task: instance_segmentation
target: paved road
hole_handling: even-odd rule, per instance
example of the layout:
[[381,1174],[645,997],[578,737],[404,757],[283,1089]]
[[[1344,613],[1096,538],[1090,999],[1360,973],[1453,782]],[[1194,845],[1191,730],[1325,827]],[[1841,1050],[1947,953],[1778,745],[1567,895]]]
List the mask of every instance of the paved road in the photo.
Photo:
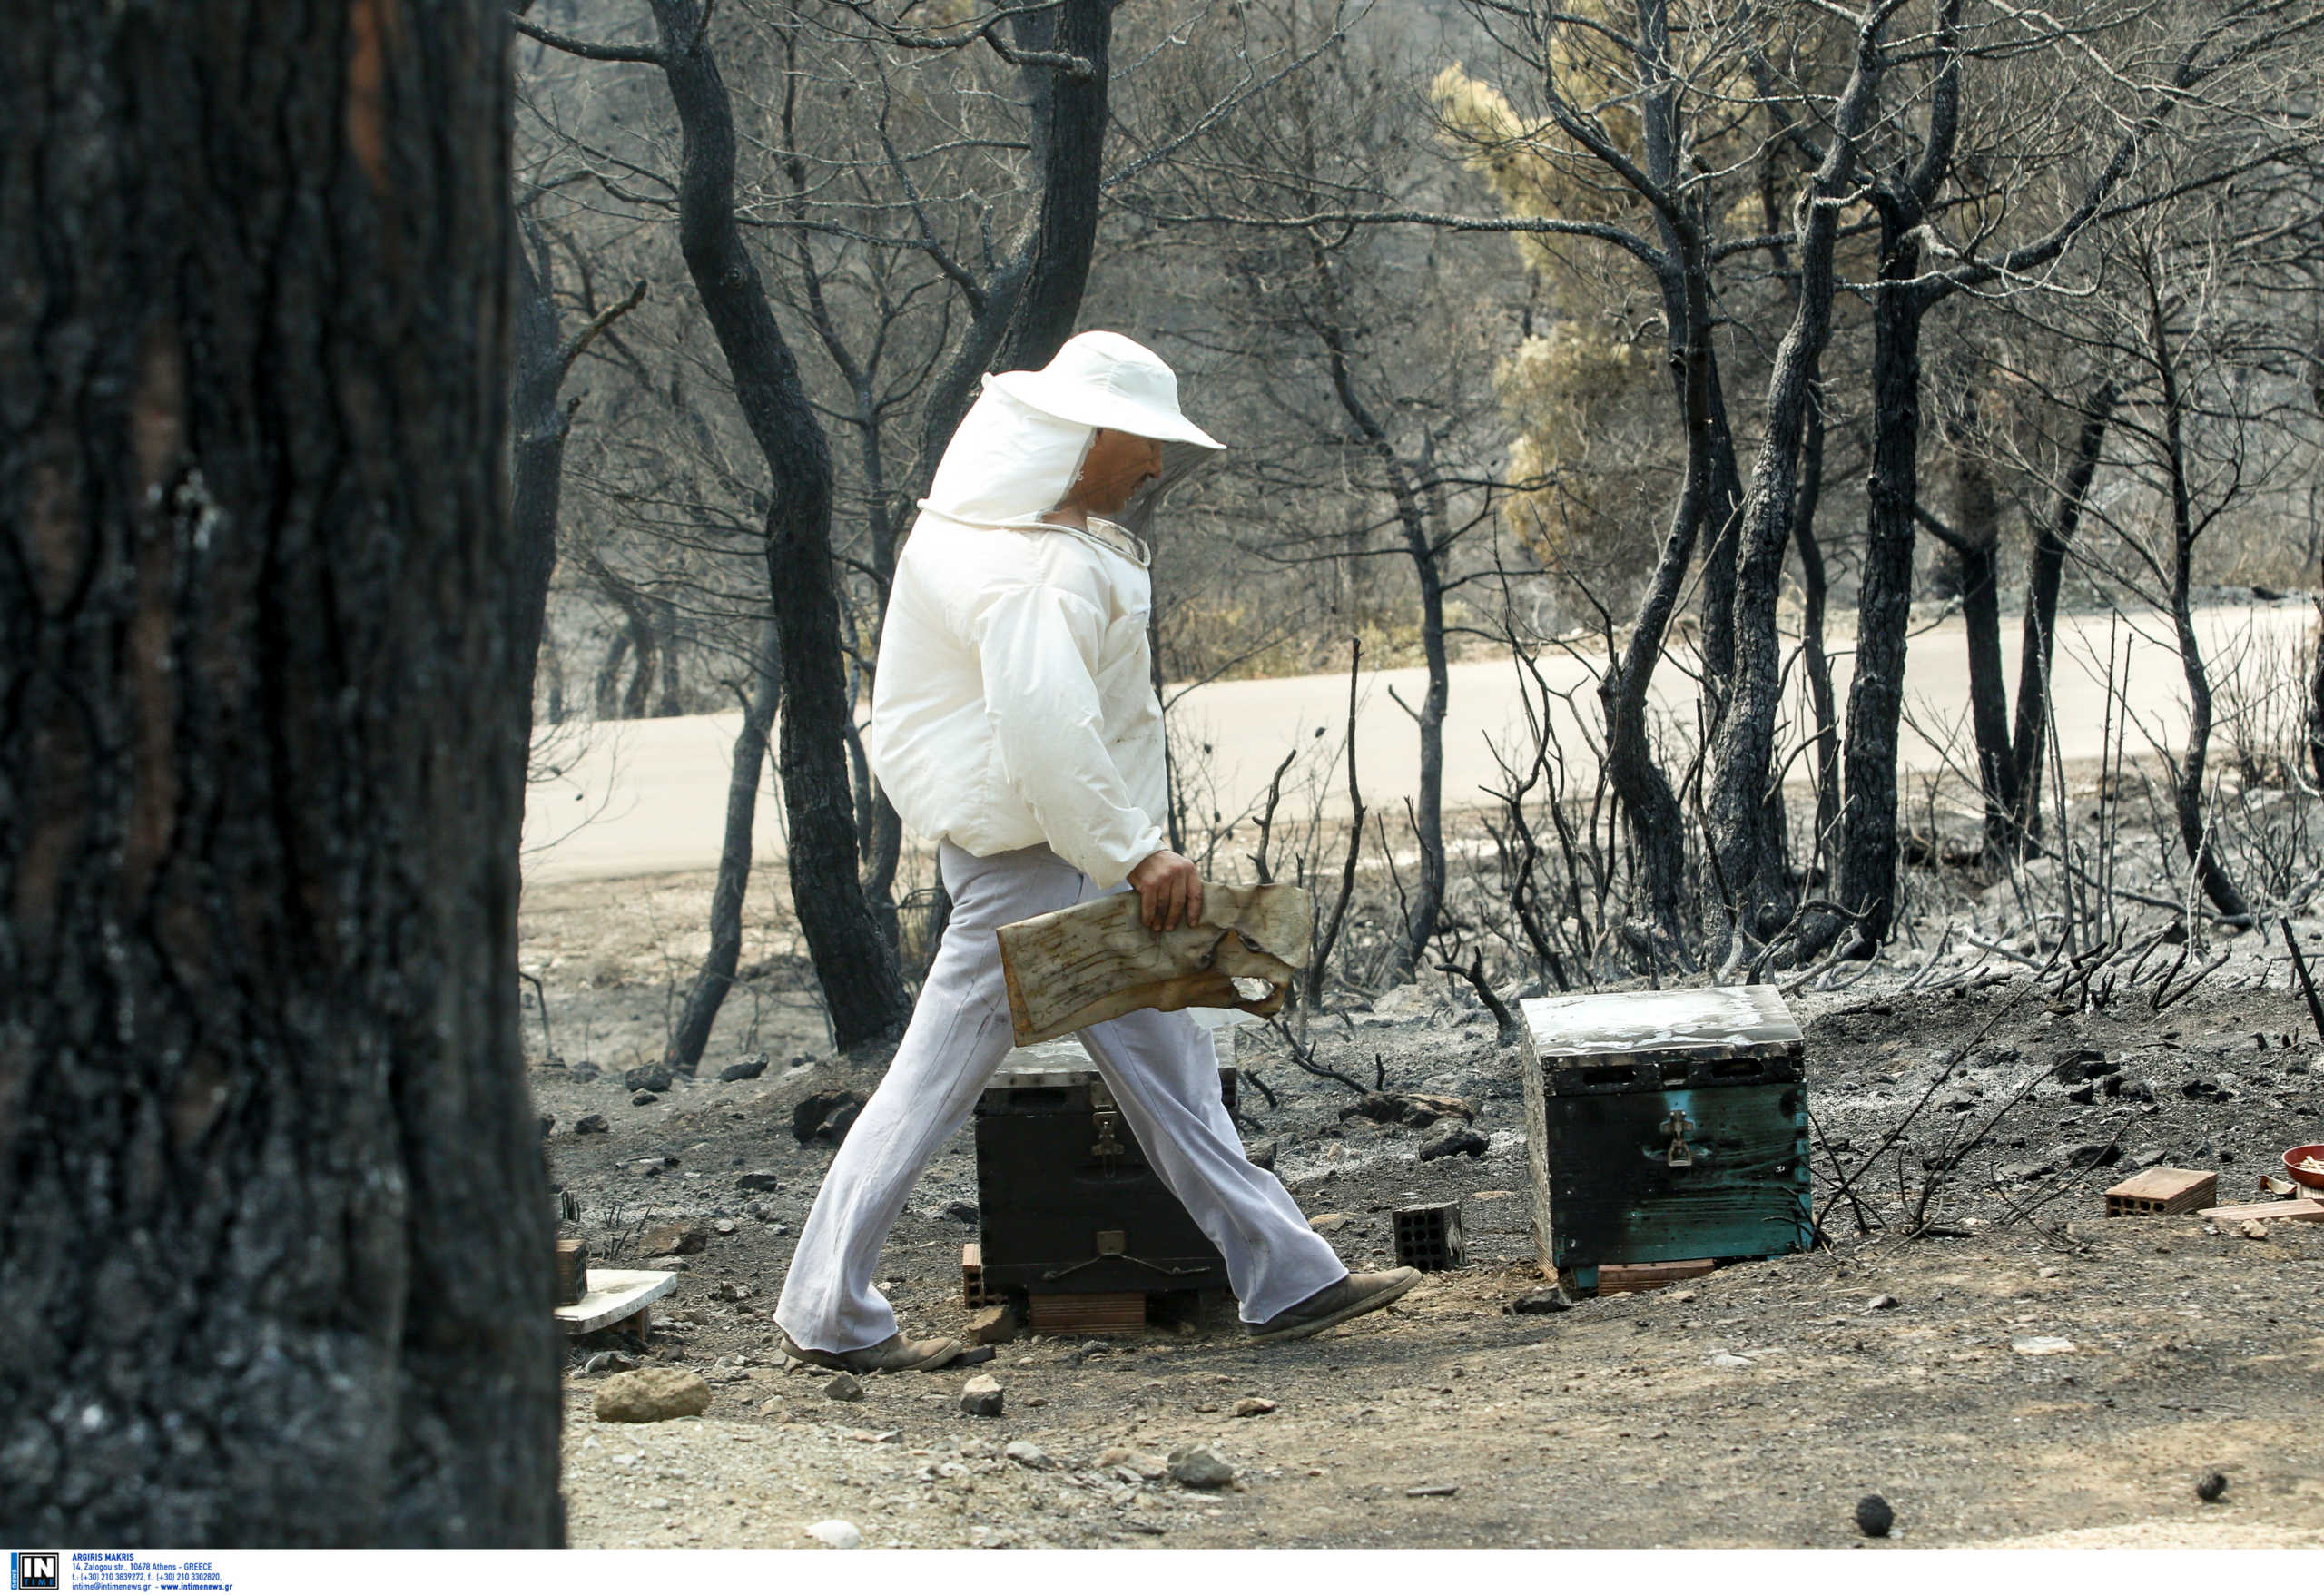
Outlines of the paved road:
[[[527,874],[536,881],[607,878],[713,868],[718,858],[731,749],[741,716],[736,713],[606,724],[554,753],[565,772],[530,789],[526,823]],[[1180,772],[1226,817],[1262,798],[1275,765],[1295,743],[1305,751],[1286,782],[1287,805],[1307,812],[1320,772],[1325,812],[1345,812],[1344,764],[1335,763],[1347,714],[1345,675],[1221,683],[1189,691],[1174,705],[1173,719],[1190,751]],[[2104,747],[2105,662],[2113,632],[2137,724],[2157,737],[2174,741],[2184,729],[2183,682],[2160,623],[2149,617],[2138,636],[2102,615],[2063,622],[2055,678],[2060,738],[2068,759],[2096,758]],[[1503,778],[1493,748],[1520,752],[1531,746],[1515,665],[1497,660],[1452,666],[1443,784],[1447,808],[1485,805]],[[1358,772],[1368,809],[1394,811],[1418,786],[1415,726],[1396,700],[1417,705],[1424,683],[1420,669],[1368,673],[1359,682]],[[1935,771],[1946,763],[1936,743],[1954,734],[1965,746],[1965,662],[1961,625],[1954,619],[1915,637],[1907,676],[1908,717],[1929,734],[1906,730],[1901,759],[1908,770]],[[2304,602],[2205,610],[2197,618],[2216,684],[2238,667],[2250,676],[2290,672],[2314,614]],[[1551,686],[1573,696],[1552,715],[1571,763],[1570,786],[1586,793],[1594,772],[1583,727],[1598,724],[1589,663],[1555,655],[1542,662]],[[1676,655],[1656,673],[1662,712],[1690,724],[1695,707],[1690,660]],[[780,815],[770,773],[756,833],[761,857],[782,852]],[[1837,659],[1843,711],[1850,660]],[[2013,622],[2006,641],[2013,681],[2017,637]],[[2135,730],[2129,751],[2145,751]]]

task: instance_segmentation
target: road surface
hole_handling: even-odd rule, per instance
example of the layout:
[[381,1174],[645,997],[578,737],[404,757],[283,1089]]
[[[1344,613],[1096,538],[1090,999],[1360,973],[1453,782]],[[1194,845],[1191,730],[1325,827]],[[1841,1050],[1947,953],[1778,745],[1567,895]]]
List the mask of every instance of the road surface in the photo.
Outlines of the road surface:
[[[527,877],[535,881],[602,879],[711,869],[717,863],[733,742],[741,722],[740,712],[611,724],[557,734],[544,752],[561,771],[529,788],[525,832]],[[1212,683],[1176,698],[1171,718],[1181,746],[1180,774],[1202,811],[1231,818],[1263,797],[1274,768],[1294,744],[1305,751],[1285,783],[1285,812],[1307,813],[1319,793],[1325,814],[1345,814],[1344,739],[1348,692],[1345,675]],[[2097,757],[2106,747],[2105,665],[2112,639],[2135,720],[2127,752],[2148,752],[2143,733],[2174,744],[2186,724],[2182,677],[2160,616],[2142,617],[2137,636],[2123,623],[2101,615],[2062,620],[2054,678],[2059,740],[2069,761]],[[1445,738],[1444,800],[1447,810],[1488,805],[1504,780],[1494,749],[1522,756],[1531,748],[1517,667],[1506,660],[1453,665]],[[1962,625],[1954,618],[1920,632],[1910,647],[1902,766],[1919,773],[1947,767],[1940,743],[1955,741],[1954,766],[1966,769],[1966,666]],[[1372,812],[1397,812],[1418,788],[1416,725],[1399,703],[1418,705],[1425,674],[1417,668],[1366,673],[1359,681],[1358,763],[1364,801]],[[2290,675],[2314,617],[2305,602],[2202,610],[2197,619],[2216,689],[2240,670],[2248,680]],[[1552,654],[1541,662],[1550,687],[1572,698],[1552,714],[1569,760],[1568,791],[1586,794],[1595,775],[1583,727],[1599,724],[1590,662]],[[1691,727],[1696,708],[1690,659],[1676,655],[1657,669],[1656,697],[1661,713]],[[755,837],[761,859],[782,852],[781,815],[770,769],[763,785]],[[1844,652],[1835,661],[1843,716],[1850,660]],[[2013,621],[2006,634],[2006,666],[2014,682],[2018,635]]]

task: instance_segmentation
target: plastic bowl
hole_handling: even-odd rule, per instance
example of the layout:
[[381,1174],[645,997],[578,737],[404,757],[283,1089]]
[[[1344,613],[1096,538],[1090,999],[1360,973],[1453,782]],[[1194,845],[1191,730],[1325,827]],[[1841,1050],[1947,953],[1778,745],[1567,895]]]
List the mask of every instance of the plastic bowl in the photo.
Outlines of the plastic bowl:
[[2324,1142],[2296,1147],[2283,1154],[2282,1160],[2287,1175],[2296,1182],[2311,1188],[2324,1189],[2324,1173],[2297,1167],[2304,1159],[2311,1157],[2324,1162]]

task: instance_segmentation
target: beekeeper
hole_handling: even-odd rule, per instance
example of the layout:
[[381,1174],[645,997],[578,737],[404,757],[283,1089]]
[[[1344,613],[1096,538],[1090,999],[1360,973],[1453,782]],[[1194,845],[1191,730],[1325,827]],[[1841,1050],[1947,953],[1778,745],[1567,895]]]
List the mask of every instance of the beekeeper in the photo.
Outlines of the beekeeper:
[[[868,753],[882,788],[911,830],[936,842],[952,913],[905,1035],[885,1077],[837,1152],[798,1242],[776,1313],[787,1352],[810,1363],[860,1371],[936,1367],[960,1354],[957,1340],[905,1338],[872,1278],[881,1246],[922,1168],[964,1122],[1013,1036],[995,930],[1117,890],[1136,889],[1147,926],[1167,930],[1199,917],[1202,888],[1196,866],[1167,846],[1164,728],[1150,672],[1148,553],[1137,537],[1111,520],[1161,468],[1164,445],[1222,446],[1179,413],[1176,376],[1158,357],[1120,334],[1094,330],[1069,340],[1044,369],[991,374],[942,458],[895,573],[881,647]],[[1145,1009],[1079,1032],[1148,1161],[1221,1253],[1253,1338],[1294,1339],[1389,1304],[1417,1281],[1413,1269],[1351,1275],[1271,1174],[1250,1164],[1222,1101],[1212,1046],[1190,1016]]]

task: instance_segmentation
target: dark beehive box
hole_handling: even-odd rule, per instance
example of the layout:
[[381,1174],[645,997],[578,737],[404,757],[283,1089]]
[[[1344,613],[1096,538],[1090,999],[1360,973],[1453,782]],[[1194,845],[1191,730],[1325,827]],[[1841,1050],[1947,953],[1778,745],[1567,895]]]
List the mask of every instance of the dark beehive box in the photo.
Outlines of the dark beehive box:
[[1582,1289],[1594,1289],[1599,1265],[1769,1256],[1806,1249],[1813,1239],[1803,1037],[1773,986],[1563,996],[1524,1002],[1528,1135],[1537,1246],[1541,1266]]
[[[1030,1295],[1222,1290],[1228,1286],[1223,1258],[1151,1168],[1098,1073],[1075,1042],[1068,1039],[1023,1050],[988,1085],[974,1110],[982,1279],[987,1294],[1019,1290]],[[1220,1068],[1223,1099],[1231,1109],[1236,1101],[1233,1068]]]

